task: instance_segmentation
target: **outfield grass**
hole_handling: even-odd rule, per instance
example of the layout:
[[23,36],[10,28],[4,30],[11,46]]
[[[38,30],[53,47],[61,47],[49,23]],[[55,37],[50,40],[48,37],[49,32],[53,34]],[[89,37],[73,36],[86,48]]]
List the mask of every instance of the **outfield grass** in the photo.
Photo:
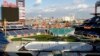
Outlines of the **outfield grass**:
[[[37,35],[35,36],[27,37],[17,38],[10,39],[13,41],[28,41],[28,39],[35,39],[35,41],[60,41],[73,42],[78,42],[77,38],[72,36],[64,37],[60,37],[49,35]],[[27,39],[22,39],[25,38]]]

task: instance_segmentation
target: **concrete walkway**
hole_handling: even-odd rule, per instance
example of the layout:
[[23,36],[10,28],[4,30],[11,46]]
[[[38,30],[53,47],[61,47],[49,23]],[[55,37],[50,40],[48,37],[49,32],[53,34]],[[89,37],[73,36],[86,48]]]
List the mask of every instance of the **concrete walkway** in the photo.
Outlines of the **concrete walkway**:
[[10,42],[7,46],[6,50],[4,51],[11,52],[15,52],[19,50],[19,48],[23,46],[22,42],[23,43],[28,43],[24,41],[23,42],[19,41],[13,41],[15,42]]

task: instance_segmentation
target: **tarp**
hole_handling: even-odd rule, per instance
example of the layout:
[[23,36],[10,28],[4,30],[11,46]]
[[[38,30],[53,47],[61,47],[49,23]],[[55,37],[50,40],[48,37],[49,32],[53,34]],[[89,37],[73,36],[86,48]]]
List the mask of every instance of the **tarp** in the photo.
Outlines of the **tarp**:
[[0,32],[0,44],[8,44],[9,43],[6,38],[4,33],[2,32]]

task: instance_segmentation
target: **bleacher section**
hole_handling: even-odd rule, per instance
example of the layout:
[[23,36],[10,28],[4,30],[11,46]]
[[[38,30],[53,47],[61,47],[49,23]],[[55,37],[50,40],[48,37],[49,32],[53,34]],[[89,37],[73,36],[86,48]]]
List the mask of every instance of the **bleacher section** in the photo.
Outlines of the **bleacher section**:
[[73,31],[75,30],[72,28],[52,28],[48,30],[50,31],[49,32],[56,36],[64,36]]
[[48,29],[42,28],[32,28],[32,26],[28,25],[23,26],[19,25],[20,26],[16,25],[7,25],[6,28],[7,31],[6,32],[7,36],[22,37],[34,36],[32,35],[40,33],[38,34],[44,34],[48,33],[48,32],[53,34],[55,36],[68,36],[66,35],[70,33],[75,30],[72,28],[53,28],[46,30]]
[[7,37],[8,36],[21,37],[33,36],[33,35],[38,33],[45,34],[47,32],[45,30],[47,29],[39,28],[32,28],[32,26],[24,25],[26,26],[18,26],[14,25],[16,26],[7,26],[6,28],[7,32],[6,30]]

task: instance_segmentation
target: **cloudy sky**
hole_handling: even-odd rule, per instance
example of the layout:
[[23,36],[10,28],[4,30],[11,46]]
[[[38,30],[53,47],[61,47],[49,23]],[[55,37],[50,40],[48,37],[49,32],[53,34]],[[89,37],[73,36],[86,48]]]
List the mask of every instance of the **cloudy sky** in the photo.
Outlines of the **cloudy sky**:
[[[36,16],[49,17],[60,17],[74,15],[78,18],[86,18],[84,19],[89,18],[92,16],[89,14],[94,12],[94,5],[97,0],[27,0],[25,1],[26,3],[26,17],[31,18]],[[15,4],[15,0],[6,0],[9,2],[14,2]],[[0,0],[0,6],[3,2],[3,0]]]

